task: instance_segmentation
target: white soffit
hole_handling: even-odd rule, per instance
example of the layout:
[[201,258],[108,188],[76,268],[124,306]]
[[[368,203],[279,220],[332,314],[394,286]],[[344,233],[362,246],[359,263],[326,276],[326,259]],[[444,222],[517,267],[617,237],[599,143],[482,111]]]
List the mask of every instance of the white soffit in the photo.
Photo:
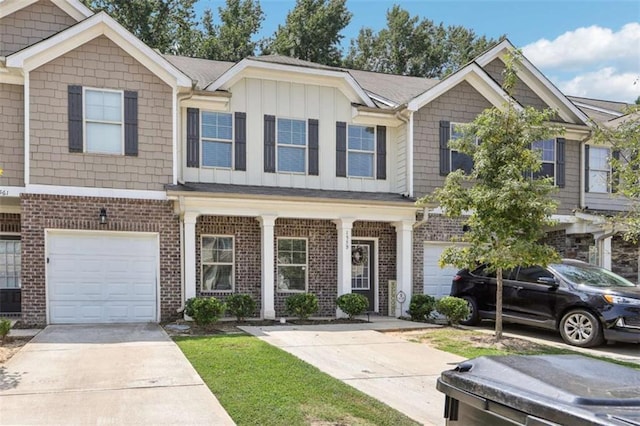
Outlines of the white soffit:
[[249,59],[243,59],[228,70],[206,88],[207,92],[222,89],[228,89],[243,78],[253,78],[268,79],[280,81],[288,81],[305,84],[315,84],[325,86],[336,87],[342,91],[351,102],[362,103],[370,107],[375,107],[374,102],[356,81],[348,72],[320,69],[258,61]]
[[124,50],[131,55],[170,86],[192,87],[192,80],[176,68],[163,57],[134,36],[112,18],[103,11],[51,37],[6,57],[6,67],[21,68],[26,71],[30,71],[102,35],[107,37]]

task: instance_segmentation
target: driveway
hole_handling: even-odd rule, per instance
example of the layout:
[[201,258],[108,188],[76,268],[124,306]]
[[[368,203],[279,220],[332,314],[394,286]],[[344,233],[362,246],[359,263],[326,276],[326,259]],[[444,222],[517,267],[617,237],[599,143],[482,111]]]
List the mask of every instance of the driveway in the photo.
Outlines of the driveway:
[[436,381],[442,371],[452,369],[465,358],[378,332],[374,329],[394,329],[403,323],[424,328],[424,324],[396,320],[388,327],[365,324],[359,330],[357,324],[346,326],[329,325],[331,326],[243,327],[244,330],[275,346],[280,348],[315,366],[324,372],[383,402],[422,424],[439,426],[446,424],[443,417],[445,395],[436,390]]
[[171,424],[216,425],[234,424],[230,418],[176,345],[157,324],[133,324],[128,325],[72,326],[48,326],[0,369],[0,424],[124,425],[167,425]]

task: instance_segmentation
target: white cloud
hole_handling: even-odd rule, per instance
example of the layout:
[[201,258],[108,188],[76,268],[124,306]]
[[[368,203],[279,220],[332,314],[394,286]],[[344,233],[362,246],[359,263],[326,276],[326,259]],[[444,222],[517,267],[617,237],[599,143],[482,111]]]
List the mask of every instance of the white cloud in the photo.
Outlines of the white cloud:
[[542,39],[523,47],[523,53],[533,64],[542,69],[569,70],[578,70],[583,67],[594,66],[613,66],[622,70],[638,70],[640,66],[640,23],[635,22],[624,25],[618,32],[598,26],[583,27],[565,33],[553,40]]
[[576,76],[569,80],[561,80],[551,77],[562,92],[568,95],[628,102],[633,103],[640,94],[640,74],[628,72],[626,73],[618,73],[613,67],[608,67],[585,73]]

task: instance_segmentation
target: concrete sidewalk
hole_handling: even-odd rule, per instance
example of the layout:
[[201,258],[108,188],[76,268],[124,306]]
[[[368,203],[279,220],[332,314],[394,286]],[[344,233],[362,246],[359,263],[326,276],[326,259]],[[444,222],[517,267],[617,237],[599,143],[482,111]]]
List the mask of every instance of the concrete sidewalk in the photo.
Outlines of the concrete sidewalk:
[[234,423],[177,346],[157,324],[130,324],[126,325],[66,326],[49,326],[38,334],[0,369],[0,425],[78,425],[101,424],[134,425],[230,425]]
[[435,390],[436,381],[442,371],[454,368],[464,358],[420,344],[410,342],[378,331],[407,330],[433,327],[432,325],[381,317],[372,318],[372,323],[301,326],[241,327],[247,332],[294,355],[324,372],[383,402],[422,424],[439,426],[445,424],[443,416],[445,395]]

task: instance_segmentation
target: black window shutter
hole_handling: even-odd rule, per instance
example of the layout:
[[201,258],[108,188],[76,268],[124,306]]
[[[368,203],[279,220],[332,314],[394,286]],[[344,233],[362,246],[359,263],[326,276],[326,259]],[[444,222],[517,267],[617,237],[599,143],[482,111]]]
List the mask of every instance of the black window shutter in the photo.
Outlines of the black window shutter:
[[439,130],[439,155],[440,171],[440,175],[445,176],[450,172],[450,151],[448,147],[448,143],[450,139],[450,121],[440,121]]
[[382,180],[386,179],[386,126],[377,126],[376,131],[376,178]]
[[584,177],[585,189],[584,187],[585,192],[589,192],[589,145],[585,145],[585,156],[584,165],[585,163]]
[[565,148],[566,142],[565,138],[557,138],[556,143],[556,147],[557,151],[556,156],[556,185],[561,188],[565,188]]
[[83,113],[82,86],[74,86],[70,85],[68,88],[68,121],[69,143],[69,152],[83,152]]
[[124,91],[124,110],[125,132],[125,155],[130,156],[138,156],[138,93],[134,91]]
[[308,119],[309,143],[308,168],[308,174],[316,176],[319,174],[319,121],[316,119]]
[[264,115],[264,172],[269,173],[275,173],[276,169],[275,164],[275,159],[276,155],[275,148],[275,116],[271,115]]
[[242,112],[235,112],[234,116],[235,122],[234,138],[235,158],[235,170],[246,171],[246,113]]
[[[617,188],[619,184],[620,181],[619,176],[616,169],[612,167],[611,174],[611,192],[613,193],[617,192]],[[618,150],[611,150],[611,155],[614,160],[619,161],[620,159],[620,151]]]
[[336,122],[336,177],[346,177],[347,174],[346,159],[347,152],[346,151],[347,140],[346,129],[346,122]]
[[199,167],[199,155],[200,133],[200,125],[199,121],[200,117],[200,111],[196,108],[187,108],[187,167]]

